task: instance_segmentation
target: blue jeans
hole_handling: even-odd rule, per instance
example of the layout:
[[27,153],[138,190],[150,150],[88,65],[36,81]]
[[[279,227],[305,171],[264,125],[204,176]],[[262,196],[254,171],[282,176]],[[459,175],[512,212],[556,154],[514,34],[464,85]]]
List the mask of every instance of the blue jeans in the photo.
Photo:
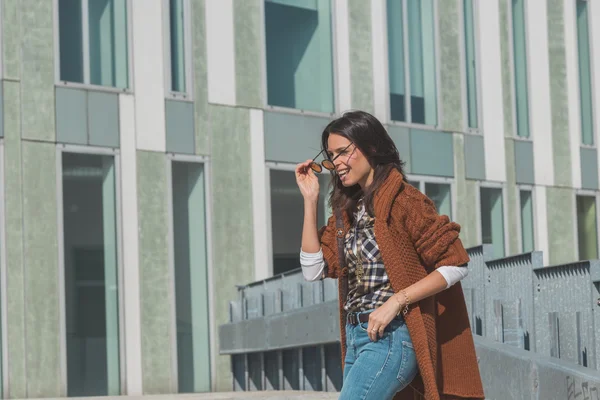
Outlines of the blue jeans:
[[344,400],[360,400],[373,399],[379,400],[392,399],[395,393],[405,388],[417,374],[418,370],[414,348],[406,325],[401,317],[396,317],[385,329],[383,336],[373,343],[367,335],[367,322],[354,325],[346,324],[346,342],[347,348],[344,363],[345,364],[342,390],[339,399]]

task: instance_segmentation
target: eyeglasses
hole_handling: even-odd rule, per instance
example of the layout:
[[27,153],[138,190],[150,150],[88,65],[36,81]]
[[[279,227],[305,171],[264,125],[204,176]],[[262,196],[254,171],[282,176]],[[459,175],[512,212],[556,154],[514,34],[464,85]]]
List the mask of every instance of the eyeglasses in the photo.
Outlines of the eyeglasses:
[[314,171],[318,173],[322,172],[322,166],[326,169],[331,171],[335,170],[334,161],[347,150],[350,146],[354,144],[352,141],[350,144],[340,151],[338,155],[332,159],[329,159],[329,156],[327,156],[327,159],[323,161],[319,164],[314,160],[326,150],[324,149],[315,156],[310,164],[310,168]]

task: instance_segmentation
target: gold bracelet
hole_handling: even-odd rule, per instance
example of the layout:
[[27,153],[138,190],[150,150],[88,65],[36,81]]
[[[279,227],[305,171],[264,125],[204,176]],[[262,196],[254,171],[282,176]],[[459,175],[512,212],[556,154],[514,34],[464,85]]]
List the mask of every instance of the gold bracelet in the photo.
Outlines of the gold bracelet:
[[408,295],[405,290],[401,290],[401,291],[405,298],[406,302],[406,303],[402,312],[403,313],[403,317],[407,315],[410,303],[410,299]]

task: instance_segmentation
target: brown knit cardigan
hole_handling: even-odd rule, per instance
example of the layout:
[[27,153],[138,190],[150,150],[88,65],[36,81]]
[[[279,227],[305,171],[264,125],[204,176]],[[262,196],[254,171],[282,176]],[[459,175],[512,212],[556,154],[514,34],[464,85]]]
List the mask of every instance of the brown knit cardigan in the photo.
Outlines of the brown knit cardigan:
[[[460,225],[449,221],[448,217],[438,215],[432,201],[412,186],[404,183],[400,172],[393,170],[374,196],[375,235],[388,276],[395,293],[420,280],[439,266],[458,266],[468,262],[469,258],[459,238]],[[406,322],[415,350],[420,373],[407,388],[396,394],[394,400],[418,398],[418,393],[423,394],[426,400],[465,398],[482,399],[484,394],[466,307],[461,286],[459,282],[450,288],[412,305],[406,317]],[[340,269],[338,258],[335,215],[319,232],[324,256],[328,266],[328,276],[335,279],[347,274],[347,268]],[[339,296],[342,360],[345,356],[346,345],[343,297]],[[350,227],[348,215],[344,214],[344,236]]]

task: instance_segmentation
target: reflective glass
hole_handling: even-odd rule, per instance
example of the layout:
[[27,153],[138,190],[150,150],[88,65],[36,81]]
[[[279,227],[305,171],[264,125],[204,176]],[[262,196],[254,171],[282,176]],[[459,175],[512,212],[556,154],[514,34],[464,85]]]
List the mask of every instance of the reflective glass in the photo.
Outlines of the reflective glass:
[[170,39],[171,73],[171,90],[175,92],[186,92],[185,56],[184,27],[184,13],[183,0],[169,0],[170,22]]
[[128,87],[128,63],[127,56],[128,52],[127,45],[128,41],[127,26],[127,0],[88,0],[89,35],[90,83],[98,85],[124,88]]
[[533,213],[532,192],[523,190],[524,191],[520,191],[521,223],[522,249],[523,252],[530,252],[534,250],[534,224]]
[[435,125],[437,121],[435,49],[434,8],[433,0],[407,1],[408,38],[410,75],[411,115],[411,122],[429,125]]
[[84,83],[83,58],[82,27],[82,0],[59,0],[58,6],[59,20],[60,67],[60,81]]
[[267,68],[267,92],[269,105],[330,113],[334,111],[331,6],[330,0],[265,0],[265,17]]
[[196,163],[172,162],[172,171],[173,239],[177,342],[178,388],[180,393],[206,392],[210,391],[210,368],[208,282],[204,173],[203,165]]
[[437,211],[440,215],[447,215],[451,220],[452,218],[451,189],[451,185],[449,184],[425,183],[425,193],[434,203],[436,207]]
[[467,93],[468,127],[474,129],[478,128],[478,116],[477,93],[477,70],[475,50],[475,36],[474,27],[473,4],[473,0],[464,0],[463,6],[464,20],[465,50],[465,54]]
[[406,116],[406,87],[404,43],[404,32],[403,1],[393,0],[387,0],[387,20],[388,42],[388,53],[390,96],[390,103],[391,119],[397,121],[407,121]]
[[580,111],[582,135],[582,143],[588,145],[594,145],[593,124],[592,85],[591,74],[590,51],[589,25],[588,8],[588,1],[577,0],[577,26],[578,48],[580,98]]
[[526,44],[526,36],[525,19],[524,0],[512,0],[513,55],[514,63],[514,83],[516,102],[517,136],[529,138],[528,95],[527,63]]
[[395,0],[387,0],[388,54],[388,64],[390,88],[390,111],[392,120],[431,125],[437,125],[437,116],[436,74],[434,0],[407,1]]
[[591,196],[577,196],[577,215],[579,260],[594,260],[598,258],[598,247],[597,224],[596,198]]
[[493,188],[481,188],[480,196],[481,210],[481,222],[482,242],[485,244],[492,244],[493,248],[493,253],[495,258],[500,258],[504,256],[504,232],[503,207],[502,190]]
[[118,262],[117,245],[117,213],[114,157],[109,156],[63,153],[62,160],[65,293],[66,312],[68,396],[100,396],[120,394]]

